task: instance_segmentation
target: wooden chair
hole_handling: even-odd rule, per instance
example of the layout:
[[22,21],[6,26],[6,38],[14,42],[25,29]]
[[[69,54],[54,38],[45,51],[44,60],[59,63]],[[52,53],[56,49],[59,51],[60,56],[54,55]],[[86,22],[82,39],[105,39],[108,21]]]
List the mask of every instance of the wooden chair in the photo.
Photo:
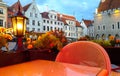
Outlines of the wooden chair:
[[68,63],[77,64],[90,66],[95,67],[99,67],[107,70],[110,75],[111,67],[111,65],[109,57],[104,48],[98,44],[90,41],[76,41],[78,42],[74,42],[69,44],[64,47],[63,48],[58,54],[55,61]]

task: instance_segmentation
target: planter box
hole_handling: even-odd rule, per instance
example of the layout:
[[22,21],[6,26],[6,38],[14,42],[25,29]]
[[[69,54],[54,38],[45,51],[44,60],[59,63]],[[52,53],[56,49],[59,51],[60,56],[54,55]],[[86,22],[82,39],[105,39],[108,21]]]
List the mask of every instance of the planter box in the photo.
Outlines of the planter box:
[[41,50],[35,49],[37,50],[34,49],[32,50],[28,50],[20,52],[12,53],[14,52],[6,52],[0,53],[0,67],[8,66],[11,65],[20,63],[34,60],[39,59],[45,60],[49,60],[54,61],[58,52],[53,51],[49,52],[49,50]]
[[108,54],[110,58],[112,64],[120,65],[120,47],[104,47],[104,48]]

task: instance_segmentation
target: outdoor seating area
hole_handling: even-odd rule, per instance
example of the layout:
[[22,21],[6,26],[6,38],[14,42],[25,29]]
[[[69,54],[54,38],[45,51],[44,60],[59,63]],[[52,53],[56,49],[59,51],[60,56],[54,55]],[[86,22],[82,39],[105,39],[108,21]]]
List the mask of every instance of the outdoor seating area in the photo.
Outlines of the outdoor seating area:
[[[47,65],[49,64],[44,64],[40,63],[43,62],[47,62],[51,64],[51,63],[55,66],[54,68],[55,70],[57,66],[58,67],[62,65],[61,64],[65,66],[66,64],[66,68],[69,68],[69,70],[64,70],[65,73],[68,73],[72,71],[70,71],[71,66],[67,66],[73,64],[78,67],[78,66],[82,68],[78,68],[72,67],[75,68],[71,70],[76,71],[78,72],[79,73],[76,76],[78,75],[79,76],[80,74],[84,76],[85,73],[86,75],[85,69],[84,67],[92,69],[95,67],[96,67],[96,70],[94,70],[88,71],[90,72],[86,74],[92,74],[89,76],[108,76],[109,73],[109,76],[119,76],[120,73],[115,71],[119,69],[119,68],[112,67],[111,63],[111,59],[110,59],[108,54],[104,48],[98,44],[94,43],[95,42],[85,41],[78,41],[69,44],[62,48],[63,49],[59,52],[39,49],[33,49],[20,52],[12,53],[14,52],[8,53],[9,52],[4,52],[0,54],[0,62],[3,62],[1,63],[0,64],[0,71],[1,76],[7,76],[7,74],[14,74],[15,72],[13,72],[9,71],[9,69],[25,70],[25,67],[26,63],[27,65],[30,64],[31,66],[31,67],[37,64],[43,64],[41,65],[38,65],[39,68],[36,69],[40,69],[41,67],[43,65],[45,65],[52,68],[48,70],[50,71],[54,67]],[[22,65],[24,68],[24,69],[22,68],[23,69],[18,68],[14,68],[14,67],[18,67]],[[64,72],[63,71],[61,72],[58,73],[60,73],[64,76],[72,76],[70,75],[66,75],[62,73]],[[54,76],[53,73],[49,75],[41,75],[44,76]],[[17,74],[21,75],[23,74],[23,72],[18,71],[19,73]],[[8,69],[8,72],[9,73],[5,73],[3,71],[5,70]],[[28,72],[28,74],[33,70],[28,70],[26,74],[26,76]],[[37,74],[41,72],[42,71],[36,71],[35,73]],[[72,72],[71,74],[75,75],[77,73]],[[40,74],[44,74],[44,69],[43,72]],[[98,68],[99,70],[98,72],[97,70]],[[57,74],[58,72],[55,71]],[[32,73],[29,74],[33,74],[33,71]],[[42,67],[42,68],[46,68],[44,67]],[[100,69],[101,67],[102,71]],[[97,73],[101,72],[100,73],[100,74]],[[59,70],[62,68],[58,69]],[[36,62],[37,60],[38,62]],[[33,63],[34,61],[35,63]],[[25,65],[23,65],[24,63]],[[12,76],[14,75],[10,75]],[[44,61],[41,61],[42,60]],[[89,67],[86,67],[87,66]],[[17,73],[17,70],[16,72]],[[82,72],[83,71],[85,72]]]
[[[94,4],[91,7],[91,0],[81,1],[77,0],[69,1],[64,1],[60,0],[60,1],[42,0],[32,0],[31,2],[26,0],[16,0],[18,1],[12,0],[9,4],[9,1],[5,0],[6,1],[0,0],[0,76],[120,76],[120,33],[120,0],[98,0],[100,1],[95,0]],[[99,3],[99,7],[95,8],[98,4]]]

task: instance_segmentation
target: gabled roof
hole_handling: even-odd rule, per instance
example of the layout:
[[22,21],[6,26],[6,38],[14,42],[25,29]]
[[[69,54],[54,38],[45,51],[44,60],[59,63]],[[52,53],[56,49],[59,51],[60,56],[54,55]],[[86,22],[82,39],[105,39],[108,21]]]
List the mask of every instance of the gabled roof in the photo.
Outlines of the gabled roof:
[[81,26],[79,21],[76,21],[76,26],[79,27]]
[[92,26],[93,21],[89,20],[82,19],[82,20],[85,24],[88,28],[91,24]]
[[30,4],[25,5],[23,8],[24,12],[25,10],[26,12],[32,3],[28,3]]
[[21,4],[19,0],[18,1],[9,7],[8,6],[8,10],[13,12],[17,12],[19,9],[18,9],[20,5],[20,9],[21,13],[23,9]]
[[62,14],[57,14],[58,16],[58,20],[63,21],[65,25],[66,24],[67,24],[66,20],[76,21],[76,18],[73,16]]
[[111,9],[120,8],[120,0],[106,0],[103,2],[101,1],[98,7],[98,12],[100,12]]
[[77,19],[73,16],[62,14],[62,17],[67,19],[70,20],[75,20]]

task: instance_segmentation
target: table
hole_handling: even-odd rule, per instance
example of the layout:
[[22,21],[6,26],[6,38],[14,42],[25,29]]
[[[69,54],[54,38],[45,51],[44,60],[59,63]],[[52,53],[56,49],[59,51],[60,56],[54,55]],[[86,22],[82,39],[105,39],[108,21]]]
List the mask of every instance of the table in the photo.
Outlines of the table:
[[107,71],[104,69],[93,67],[86,66],[80,65],[71,64],[58,62],[45,60],[35,60],[33,61],[27,62],[19,64],[8,66],[0,68],[0,76],[107,76]]

